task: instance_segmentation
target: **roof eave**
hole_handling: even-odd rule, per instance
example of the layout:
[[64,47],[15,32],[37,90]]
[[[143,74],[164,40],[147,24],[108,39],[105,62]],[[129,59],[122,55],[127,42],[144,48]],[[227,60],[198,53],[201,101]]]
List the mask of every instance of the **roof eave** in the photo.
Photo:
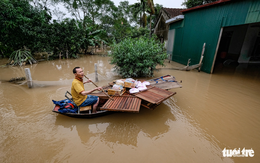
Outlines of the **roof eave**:
[[184,19],[184,15],[179,15],[177,16],[167,20],[165,23],[168,24],[170,24],[174,22],[179,21]]
[[218,4],[219,4],[231,1],[232,0],[218,0],[220,1],[211,2],[213,3],[208,3],[203,5],[197,6],[180,11],[183,13],[198,9],[199,9],[211,6]]

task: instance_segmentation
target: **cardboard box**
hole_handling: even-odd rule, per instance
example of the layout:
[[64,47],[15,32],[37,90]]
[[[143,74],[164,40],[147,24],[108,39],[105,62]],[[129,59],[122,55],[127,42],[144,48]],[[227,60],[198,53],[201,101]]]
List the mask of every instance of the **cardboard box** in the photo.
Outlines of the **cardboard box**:
[[135,83],[124,82],[124,87],[129,88],[130,88],[133,86],[131,85]]
[[123,91],[119,90],[108,89],[108,95],[121,95],[121,92]]

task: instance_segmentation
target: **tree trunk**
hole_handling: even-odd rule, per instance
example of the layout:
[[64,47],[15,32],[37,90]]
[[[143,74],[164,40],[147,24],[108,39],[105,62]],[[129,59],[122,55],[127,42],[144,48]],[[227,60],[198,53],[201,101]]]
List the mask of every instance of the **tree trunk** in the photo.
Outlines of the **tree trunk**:
[[100,46],[101,51],[105,50],[103,48],[103,41],[101,41],[101,46],[100,44],[101,48]]
[[142,27],[142,13],[140,13],[140,27]]
[[150,13],[150,38],[152,35],[152,26],[151,25],[152,15]]

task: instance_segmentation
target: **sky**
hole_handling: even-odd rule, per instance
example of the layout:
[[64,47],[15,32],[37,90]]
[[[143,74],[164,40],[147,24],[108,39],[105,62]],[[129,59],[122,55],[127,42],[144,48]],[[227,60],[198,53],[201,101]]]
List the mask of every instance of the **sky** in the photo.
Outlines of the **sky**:
[[[155,3],[162,5],[164,6],[162,7],[173,8],[183,8],[185,7],[180,5],[185,1],[183,0],[153,0],[154,4],[157,4]],[[118,6],[120,1],[124,1],[122,0],[112,0],[116,6]],[[129,4],[134,4],[132,3],[140,2],[140,0],[128,0],[129,2]]]
[[[153,0],[154,4],[159,4],[163,6],[163,7],[170,8],[183,8],[185,7],[180,5],[186,0]],[[66,15],[62,18],[71,18],[71,16],[68,12],[65,7],[61,5],[57,5],[56,7],[52,6],[49,6],[51,10],[55,10],[53,9],[56,8],[60,11],[64,13]],[[116,6],[117,6],[120,4],[118,3],[125,0],[110,0],[113,1]],[[129,4],[134,4],[132,3],[140,2],[140,0],[128,0],[129,2]],[[57,14],[53,14],[53,19],[60,19],[55,15]]]

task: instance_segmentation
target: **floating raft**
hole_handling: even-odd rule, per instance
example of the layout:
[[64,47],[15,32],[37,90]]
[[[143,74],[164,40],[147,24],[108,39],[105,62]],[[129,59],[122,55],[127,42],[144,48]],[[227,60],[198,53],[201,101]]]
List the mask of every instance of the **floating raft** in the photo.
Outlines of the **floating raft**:
[[163,101],[174,95],[177,92],[172,92],[162,89],[156,87],[152,87],[148,89],[148,90],[134,94],[134,96],[139,97],[139,98],[149,102],[153,104],[157,104],[158,105]]
[[[137,93],[131,94],[127,91],[122,95],[124,96],[113,96],[114,100],[110,100],[110,98],[99,110],[108,111],[131,112],[135,113],[139,112],[140,108],[140,106],[142,106],[149,109],[154,109],[163,102],[163,101],[176,94],[176,92],[171,92],[166,90],[181,87],[181,85],[177,82],[173,76],[169,75],[165,75],[158,78],[147,80],[149,81],[151,85],[147,86],[147,90],[142,91]],[[113,86],[114,82],[110,82],[108,86],[103,86],[103,89],[107,91],[108,90]],[[96,94],[92,94],[103,98],[109,99],[105,96],[105,94],[101,92],[102,93]]]
[[175,77],[174,77],[170,75],[164,75],[166,76],[162,76],[158,78],[148,80],[149,83],[150,81],[151,86],[153,86],[163,89],[168,90],[174,88],[180,88],[183,86],[177,81],[176,81]]
[[118,96],[113,98],[114,100],[109,99],[100,109],[101,110],[113,111],[130,112],[135,112],[135,113],[139,112],[141,103],[141,99],[138,98],[134,96]]
[[141,105],[149,109],[153,109],[157,106],[163,101],[176,94],[176,92],[172,92],[155,87],[149,86],[147,90],[135,94],[119,96],[113,96],[114,100],[109,99],[100,109],[100,110],[113,111],[128,112],[132,112],[136,113],[139,112],[140,108]]

